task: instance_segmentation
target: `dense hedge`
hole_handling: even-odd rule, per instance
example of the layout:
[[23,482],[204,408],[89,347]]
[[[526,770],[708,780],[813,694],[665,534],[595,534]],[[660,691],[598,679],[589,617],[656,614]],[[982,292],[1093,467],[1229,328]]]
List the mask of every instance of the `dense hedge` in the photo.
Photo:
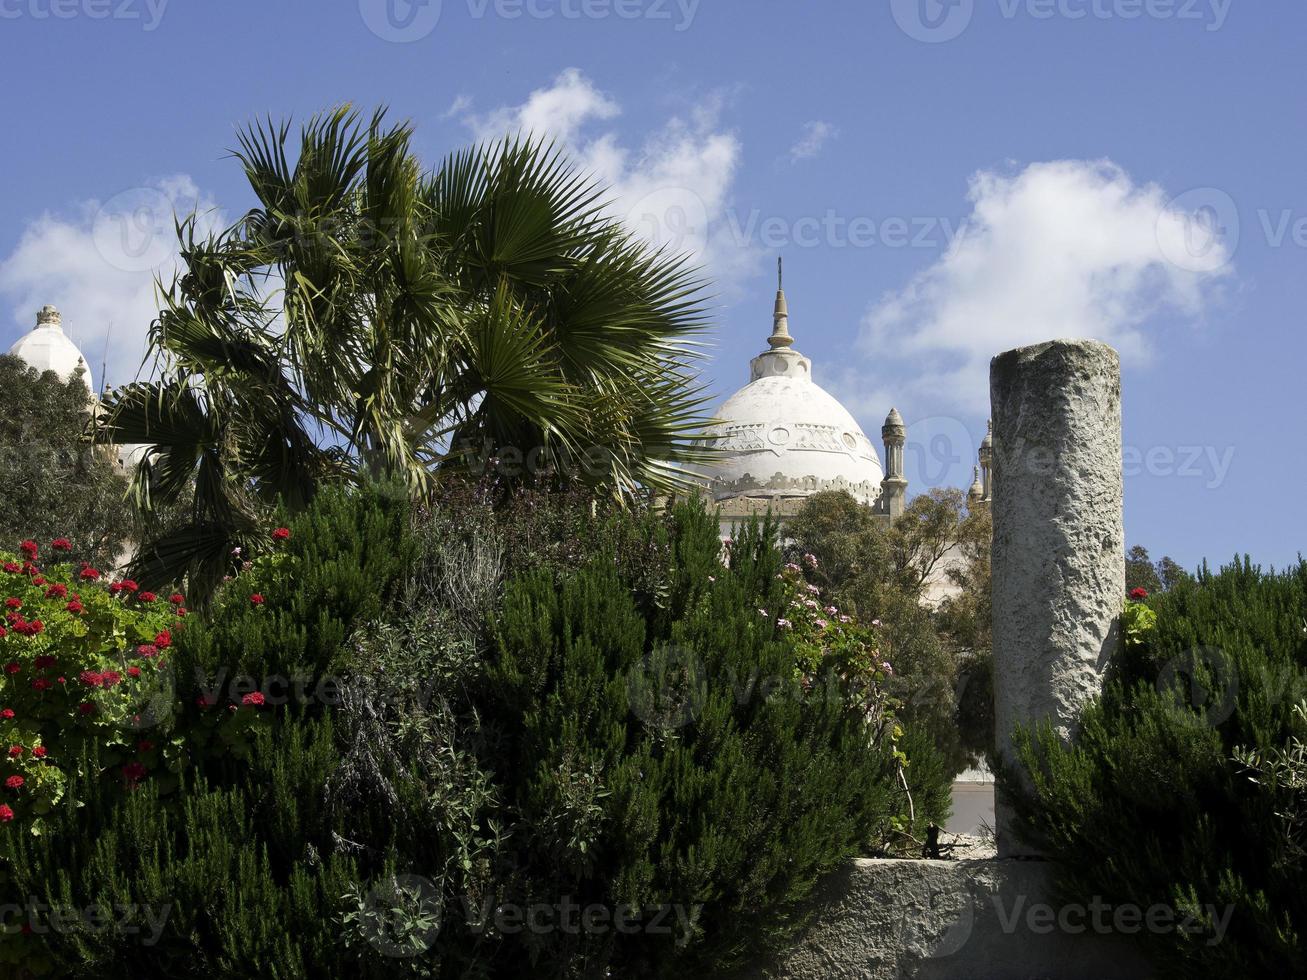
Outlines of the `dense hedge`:
[[1062,749],[1049,732],[1023,736],[1023,759],[1033,777],[1034,792],[1019,805],[1027,834],[1040,839],[1063,867],[1063,890],[1078,902],[1099,894],[1112,904],[1165,905],[1191,919],[1192,932],[1145,933],[1141,940],[1171,974],[1239,977],[1301,974],[1307,967],[1307,892],[1301,885],[1307,857],[1307,772],[1301,746],[1307,727],[1307,562],[1280,574],[1265,574],[1245,561],[1176,585],[1163,596],[1128,605],[1129,641],[1116,659],[1105,694],[1085,710],[1074,747]]
[[[18,975],[178,976],[675,976],[722,970],[784,938],[797,925],[817,877],[851,854],[879,849],[945,814],[948,781],[929,747],[896,726],[872,632],[808,615],[815,602],[770,543],[774,528],[751,529],[722,564],[713,518],[693,505],[666,514],[610,512],[583,499],[526,494],[493,507],[476,493],[413,515],[398,495],[377,489],[328,493],[270,541],[267,554],[233,556],[233,575],[209,611],[190,615],[174,646],[179,704],[157,729],[185,758],[168,782],[154,773],[110,794],[96,743],[87,745],[42,836],[0,828],[0,885],[24,910],[7,918],[0,957]],[[29,901],[63,910],[116,912],[108,924],[56,928]],[[534,927],[522,919],[546,904],[552,911]],[[910,824],[904,783],[912,789],[917,825]],[[289,692],[279,681],[306,674]]]

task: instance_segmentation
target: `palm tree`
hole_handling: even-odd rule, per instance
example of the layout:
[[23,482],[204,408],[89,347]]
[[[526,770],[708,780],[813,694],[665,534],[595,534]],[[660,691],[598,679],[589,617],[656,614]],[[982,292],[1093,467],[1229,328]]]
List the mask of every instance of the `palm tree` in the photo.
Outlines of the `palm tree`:
[[113,393],[101,440],[150,445],[133,481],[137,501],[148,513],[189,500],[187,520],[142,546],[134,572],[150,582],[186,578],[198,595],[219,581],[234,547],[251,545],[267,504],[305,505],[325,480],[356,480],[375,474],[404,480],[414,493],[430,493],[447,472],[480,457],[521,453],[539,468],[566,474],[621,498],[684,487],[707,452],[696,438],[705,422],[703,394],[691,378],[706,320],[702,282],[686,259],[644,246],[607,215],[603,187],[572,169],[555,147],[521,137],[456,153],[426,175],[411,151],[409,125],[387,126],[381,110],[364,127],[355,111],[344,107],[315,117],[300,131],[298,158],[289,159],[290,125],[257,124],[241,132],[236,155],[259,204],[224,232],[199,237],[194,216],[177,224],[183,270],[160,289],[162,308],[150,332],[155,374]]

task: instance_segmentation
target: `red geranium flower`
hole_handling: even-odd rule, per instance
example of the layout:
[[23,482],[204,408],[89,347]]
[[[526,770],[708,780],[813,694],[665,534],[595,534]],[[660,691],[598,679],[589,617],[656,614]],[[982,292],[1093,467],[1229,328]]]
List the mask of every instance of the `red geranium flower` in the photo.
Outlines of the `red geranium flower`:
[[0,822],[6,823],[12,821],[15,815],[13,809],[6,804],[0,804]]
[[16,574],[21,571],[21,567],[16,562],[5,562],[3,568],[6,573],[12,574]]
[[272,532],[272,536],[275,541],[284,541],[290,539],[291,533],[289,529],[285,527],[278,527]]
[[10,789],[19,789],[24,785],[25,781],[24,777],[17,775],[12,775],[5,779],[5,786]]
[[8,720],[14,718],[15,714],[13,710],[9,708],[6,708],[0,711],[0,719]]
[[103,675],[98,672],[90,670],[85,670],[79,673],[79,680],[84,684],[91,687],[99,687],[103,679]]
[[38,691],[45,691],[53,686],[51,682],[48,678],[34,678],[31,684],[32,688]]
[[10,597],[5,599],[5,607],[11,609],[20,609],[22,606],[22,600],[15,597]]
[[125,778],[130,782],[134,783],[143,778],[147,773],[146,767],[142,764],[138,762],[130,762],[122,767],[122,772]]
[[175,605],[180,605],[184,604],[185,600],[184,596],[180,593],[175,593],[169,596],[169,602]]
[[143,591],[138,594],[138,598],[141,602],[150,603],[156,601],[157,597],[153,592]]
[[114,671],[107,671],[102,675],[101,686],[106,689],[113,687],[121,681],[121,673]]
[[69,612],[79,614],[84,611],[84,607],[80,601],[76,600],[72,600],[66,604],[65,609]]
[[80,714],[85,715],[91,715],[95,710],[95,705],[91,702],[83,702],[77,706]]
[[46,590],[45,594],[47,598],[66,598],[68,594],[67,586],[61,583],[56,583]]
[[36,669],[41,670],[54,666],[57,661],[56,657],[52,655],[43,655],[35,658],[34,665]]
[[260,692],[252,692],[243,696],[242,700],[242,704],[248,706],[262,706],[265,702],[265,696]]
[[259,593],[255,593],[250,596],[249,599],[252,605],[256,606],[260,606],[264,604],[265,600],[263,595]]
[[154,639],[154,646],[160,649],[167,649],[171,644],[172,640],[172,636],[169,630],[163,630],[158,633]]
[[20,545],[20,550],[26,557],[30,561],[35,560],[39,552],[38,546],[35,541],[29,539],[24,541]]
[[32,579],[32,584],[38,586],[45,584],[47,580],[42,576],[38,576]]
[[1147,590],[1141,587],[1131,590],[1130,594],[1130,598],[1137,601],[1146,600],[1149,594]]
[[112,595],[117,595],[123,591],[123,584],[120,582],[113,582],[108,587],[108,592]]
[[8,635],[8,630],[4,627],[0,625],[0,638],[3,638]]
[[80,575],[81,579],[90,581],[98,579],[101,575],[100,571],[90,566],[86,566],[81,570]]
[[158,653],[158,649],[152,644],[143,644],[137,647],[138,654],[145,658],[155,657]]
[[23,749],[22,745],[14,745],[9,748],[8,753],[9,757],[16,758],[22,755]]
[[44,758],[47,754],[48,750],[42,745],[37,745],[32,748],[32,755],[38,758]]
[[11,675],[18,673],[21,669],[21,665],[16,662],[10,662],[5,667],[5,672]]
[[141,671],[139,667],[133,665],[127,668],[127,674],[133,678],[141,676]]
[[51,543],[52,549],[60,551],[68,551],[72,550],[72,545],[68,538],[61,537],[54,539]]
[[122,588],[130,592],[135,593],[140,588],[136,580],[126,579],[121,582]]

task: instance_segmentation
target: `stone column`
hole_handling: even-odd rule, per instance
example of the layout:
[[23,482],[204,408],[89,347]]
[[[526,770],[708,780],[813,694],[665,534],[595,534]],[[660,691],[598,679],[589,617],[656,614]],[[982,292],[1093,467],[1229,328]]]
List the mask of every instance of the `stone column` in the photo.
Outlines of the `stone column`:
[[[1012,761],[1012,729],[1049,719],[1063,740],[1072,736],[1081,706],[1101,689],[1102,674],[1119,640],[1119,620],[1124,594],[1124,558],[1122,460],[1119,357],[1112,348],[1094,341],[1054,341],[1001,353],[991,363],[991,395],[993,415],[993,639],[996,736],[1000,758]],[[1036,856],[1035,849],[1015,838],[1011,811],[999,793],[996,808],[999,857]]]

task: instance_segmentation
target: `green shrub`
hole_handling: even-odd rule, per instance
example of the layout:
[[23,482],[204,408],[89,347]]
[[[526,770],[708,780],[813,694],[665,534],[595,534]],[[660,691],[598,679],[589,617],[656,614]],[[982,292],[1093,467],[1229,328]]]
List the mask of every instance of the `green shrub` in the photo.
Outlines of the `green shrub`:
[[[582,906],[635,909],[648,926],[662,909],[673,909],[666,935],[647,927],[625,936],[607,929],[517,943],[515,968],[562,976],[714,975],[791,936],[819,877],[849,857],[880,846],[904,825],[892,712],[876,688],[880,665],[851,684],[853,658],[834,648],[822,664],[794,640],[793,619],[804,609],[771,541],[775,528],[754,528],[733,542],[729,568],[721,567],[715,520],[701,510],[679,506],[663,529],[666,593],[652,597],[634,592],[609,553],[558,583],[546,569],[529,573],[509,583],[497,625],[483,717],[504,732],[505,801],[515,818],[516,858],[527,873],[517,903],[556,905],[566,897]],[[922,788],[919,818],[940,817],[942,766],[935,786]]]
[[[191,771],[173,800],[161,799],[156,782],[146,780],[125,798],[106,794],[102,782],[82,776],[73,780],[66,798],[48,815],[48,832],[41,836],[0,834],[4,893],[24,911],[10,917],[0,943],[0,961],[41,974],[111,977],[196,976],[309,978],[337,960],[338,928],[330,913],[343,907],[342,896],[359,875],[354,860],[330,847],[327,822],[319,804],[321,789],[337,758],[329,723],[289,724],[258,734],[244,779],[231,788],[216,787]],[[84,768],[92,772],[99,764],[93,744]],[[101,915],[97,926],[87,925],[87,912]]]
[[[174,649],[183,690],[193,669],[266,677],[277,671],[339,672],[335,696],[298,706],[247,700],[227,687],[201,706],[187,689],[175,731],[191,762],[171,789],[150,778],[125,794],[82,775],[104,765],[93,741],[41,836],[0,832],[0,880],[6,893],[75,909],[115,905],[169,915],[159,928],[21,932],[13,922],[0,942],[2,962],[56,975],[145,976],[575,977],[713,975],[785,940],[804,920],[816,880],[850,856],[884,849],[945,815],[949,780],[927,737],[899,729],[875,630],[831,616],[773,546],[774,527],[752,527],[736,541],[724,566],[714,518],[695,505],[664,514],[612,510],[579,497],[523,494],[506,501],[462,501],[413,515],[372,491],[321,495],[270,551],[239,570],[209,612],[192,617]],[[534,930],[521,921],[540,905],[575,907],[571,928],[554,916]],[[584,907],[600,920],[581,929]]]
[[1112,664],[1111,683],[1082,716],[1079,734],[1071,748],[1062,748],[1049,730],[1021,734],[1021,757],[1034,782],[1031,794],[1020,794],[1018,810],[1026,832],[1061,862],[1063,890],[1078,900],[1098,894],[1110,902],[1168,906],[1191,918],[1195,932],[1146,935],[1144,941],[1170,974],[1241,977],[1301,973],[1306,966],[1307,893],[1301,887],[1307,802],[1293,747],[1305,736],[1303,716],[1295,710],[1307,692],[1307,561],[1281,574],[1264,574],[1245,560],[1212,575],[1205,568],[1194,582],[1180,581],[1163,595],[1127,607],[1127,641]]
[[259,556],[233,555],[233,573],[219,591],[203,621],[192,627],[179,651],[178,668],[188,684],[196,678],[212,682],[239,677],[251,678],[257,683],[292,684],[296,679],[311,683],[345,666],[341,656],[352,630],[360,623],[379,619],[406,574],[413,555],[407,494],[375,483],[360,490],[327,489],[311,505],[288,523],[289,539],[274,541],[274,527],[268,527],[269,549]]
[[[79,568],[65,562],[41,569],[39,544],[30,540],[23,542],[18,555],[0,553],[0,596],[4,617],[0,635],[0,821],[40,834],[44,816],[62,797],[88,742],[97,745],[99,760],[113,782],[126,790],[151,774],[173,783],[182,759],[176,745],[151,733],[170,719],[174,708],[170,660],[174,635],[182,625],[182,596],[164,597],[139,589],[133,581],[104,584],[100,571],[85,564]],[[72,545],[60,537],[49,547],[53,556],[66,557]],[[102,778],[99,769],[90,778]]]
[[0,464],[6,477],[0,487],[0,541],[15,542],[26,538],[44,542],[60,536],[71,545],[66,558],[107,568],[117,561],[134,531],[128,481],[117,471],[112,448],[90,445],[86,435],[92,407],[85,374],[62,380],[54,371],[38,372],[17,356],[4,354],[0,356],[0,391],[4,391],[4,412],[0,414]]

